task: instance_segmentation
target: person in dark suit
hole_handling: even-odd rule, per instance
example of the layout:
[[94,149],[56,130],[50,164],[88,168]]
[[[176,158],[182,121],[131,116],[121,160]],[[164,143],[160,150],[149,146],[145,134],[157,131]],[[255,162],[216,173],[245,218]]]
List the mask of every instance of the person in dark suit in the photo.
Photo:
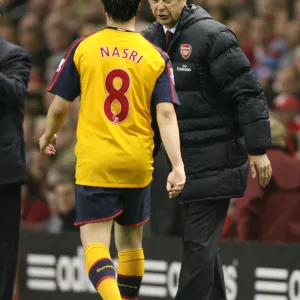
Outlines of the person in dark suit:
[[[18,253],[18,249],[19,229],[21,213],[21,186],[26,180],[25,144],[24,143],[23,132],[24,104],[30,73],[30,58],[25,50],[15,45],[8,42],[0,37],[0,199],[0,300],[11,300],[12,298]],[[0,9],[0,20],[1,22],[2,11]]]

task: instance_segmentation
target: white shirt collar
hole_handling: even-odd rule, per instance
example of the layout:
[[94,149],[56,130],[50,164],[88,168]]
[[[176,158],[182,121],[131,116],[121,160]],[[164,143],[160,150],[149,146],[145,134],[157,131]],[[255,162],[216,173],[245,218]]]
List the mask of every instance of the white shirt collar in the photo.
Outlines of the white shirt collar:
[[165,34],[168,30],[171,31],[174,35],[178,24],[177,22],[176,25],[172,28],[170,29],[166,27],[163,25],[164,32]]

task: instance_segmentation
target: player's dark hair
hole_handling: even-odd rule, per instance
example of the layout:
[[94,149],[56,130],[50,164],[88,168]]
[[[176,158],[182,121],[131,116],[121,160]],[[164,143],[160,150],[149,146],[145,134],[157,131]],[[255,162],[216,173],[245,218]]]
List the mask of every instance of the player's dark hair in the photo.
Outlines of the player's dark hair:
[[104,6],[106,12],[115,22],[124,23],[129,21],[135,17],[137,13],[139,5],[141,0],[102,0],[102,2]]

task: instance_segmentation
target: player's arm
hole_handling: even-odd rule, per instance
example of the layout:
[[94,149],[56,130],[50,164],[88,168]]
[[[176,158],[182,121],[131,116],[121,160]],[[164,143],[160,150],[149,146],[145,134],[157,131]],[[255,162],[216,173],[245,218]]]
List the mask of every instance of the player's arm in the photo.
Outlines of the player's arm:
[[60,129],[66,120],[71,104],[80,94],[80,79],[74,60],[74,56],[77,48],[81,40],[76,40],[71,46],[65,57],[61,62],[51,85],[48,91],[55,95],[54,99],[49,108],[47,116],[46,127],[44,135],[40,139],[40,150],[46,154],[52,155],[56,153],[53,145],[56,141],[56,134]]
[[71,102],[57,95],[54,98],[54,99],[49,108],[47,116],[46,125],[46,129],[44,135],[47,140],[51,140],[53,137],[60,129],[66,120],[70,108]]
[[157,81],[153,95],[153,101],[155,101],[157,109],[157,121],[162,141],[168,156],[171,162],[173,170],[168,177],[167,188],[170,198],[176,197],[181,191],[185,182],[185,176],[184,167],[181,155],[179,133],[178,125],[174,105],[180,105],[175,89],[174,85],[173,72],[171,64],[167,56],[162,56],[165,60],[165,65],[164,70]]
[[162,102],[157,105],[157,120],[160,132],[161,138],[173,168],[175,168],[179,166],[183,166],[183,163],[181,155],[180,146],[179,132],[176,114],[173,103],[167,102]]

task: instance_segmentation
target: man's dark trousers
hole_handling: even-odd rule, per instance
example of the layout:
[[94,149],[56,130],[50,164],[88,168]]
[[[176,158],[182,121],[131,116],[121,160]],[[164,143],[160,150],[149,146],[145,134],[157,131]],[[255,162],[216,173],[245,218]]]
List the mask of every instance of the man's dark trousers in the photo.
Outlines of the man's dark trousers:
[[186,209],[186,217],[184,227],[183,244],[184,242],[184,251],[180,276],[180,283],[175,300],[226,300],[226,293],[221,262],[218,251],[221,234],[229,205],[230,199],[214,200],[194,202],[185,205]]
[[17,262],[18,254],[19,236],[19,232],[21,209],[21,185],[0,185],[0,300],[12,300]]

